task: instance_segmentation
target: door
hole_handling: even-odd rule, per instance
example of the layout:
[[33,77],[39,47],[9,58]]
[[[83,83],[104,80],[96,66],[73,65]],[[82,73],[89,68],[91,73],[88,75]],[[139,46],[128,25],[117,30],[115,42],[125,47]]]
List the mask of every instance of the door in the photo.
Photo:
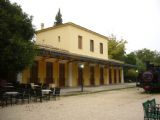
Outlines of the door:
[[119,68],[119,83],[121,83],[121,70]]
[[112,84],[112,72],[110,67],[109,70],[109,84]]
[[30,70],[30,83],[33,83],[38,84],[39,83],[38,76],[38,61],[34,61],[33,65]]
[[82,68],[78,67],[78,86],[82,85],[83,83],[83,72]]
[[53,63],[51,62],[47,62],[46,65],[46,84],[53,83]]
[[115,68],[114,71],[114,83],[117,83],[117,73]]
[[100,67],[100,85],[104,85],[104,71],[103,67]]
[[65,64],[60,63],[59,66],[59,87],[64,87],[65,85]]
[[90,85],[95,85],[94,72],[94,66],[91,66],[90,69]]

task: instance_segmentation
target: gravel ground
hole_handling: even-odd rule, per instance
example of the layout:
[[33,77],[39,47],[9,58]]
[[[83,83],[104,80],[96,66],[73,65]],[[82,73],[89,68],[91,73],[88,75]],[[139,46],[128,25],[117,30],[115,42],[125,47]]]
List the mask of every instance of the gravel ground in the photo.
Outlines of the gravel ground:
[[143,111],[142,102],[143,102],[149,99],[156,98],[157,103],[160,103],[160,94],[148,94],[144,93],[142,89],[132,88],[127,89],[118,90],[102,92],[91,94],[78,95],[76,96],[62,97],[58,100],[45,101],[42,103],[36,102],[38,103],[34,103],[19,105],[14,105],[12,106],[8,105],[8,107],[0,108],[0,120],[143,120]]

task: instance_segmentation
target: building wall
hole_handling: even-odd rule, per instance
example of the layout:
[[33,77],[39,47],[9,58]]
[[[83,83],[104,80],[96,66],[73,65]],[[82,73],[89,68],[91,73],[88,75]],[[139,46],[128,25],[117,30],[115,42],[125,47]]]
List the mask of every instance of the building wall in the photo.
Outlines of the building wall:
[[[87,56],[99,58],[104,59],[108,59],[108,40],[96,35],[89,32],[85,31],[81,29],[79,29],[73,26],[69,26],[69,33],[71,42],[70,42],[72,45],[69,50],[70,52],[83,55],[87,55]],[[78,46],[78,36],[82,36],[82,49],[79,49]],[[94,42],[94,52],[91,52],[90,49],[90,40],[93,40]],[[100,54],[100,45],[98,44],[103,43],[103,54]],[[74,35],[73,33],[74,30]]]
[[[42,32],[37,32],[36,42],[37,44],[46,45],[60,49],[66,50],[70,52],[70,53],[82,55],[90,57],[93,57],[105,60],[108,60],[108,42],[107,38],[101,36],[96,34],[80,28],[72,25],[64,25],[66,26],[58,27],[58,26],[53,29],[41,31]],[[45,83],[46,81],[46,62],[53,62],[53,84],[54,82],[56,86],[59,86],[59,65],[60,61],[56,58],[49,58],[45,59],[45,58],[39,56],[34,60],[37,60],[39,64],[38,69],[38,74],[39,82],[41,83]],[[78,86],[78,68],[79,64],[76,62],[72,62],[71,68],[72,67],[71,72],[70,70],[69,63],[65,63],[65,86],[77,87]],[[93,63],[85,63],[84,66],[83,70],[83,74],[84,86],[90,86],[90,64],[93,64]],[[116,83],[120,83],[119,82],[120,77],[123,84],[123,70],[124,69],[120,68],[116,70],[116,81],[115,83],[114,76],[114,69],[116,69],[113,65],[111,68],[112,84]],[[96,86],[100,85],[100,65],[94,63],[94,72],[94,76],[95,80],[94,82]],[[25,83],[29,83],[30,73],[29,67],[23,71],[22,76],[22,82]],[[104,66],[104,85],[110,84],[109,83],[109,69],[108,65]],[[78,36],[82,36],[82,49],[78,49]],[[94,40],[94,50],[92,53],[90,50],[90,40]],[[103,54],[100,53],[100,43],[104,44],[103,45]],[[121,75],[119,75],[119,70],[120,72]]]
[[97,65],[93,68],[95,68],[95,84],[96,86],[100,85],[100,70],[99,65]]
[[22,75],[22,81],[21,82],[26,84],[29,83],[30,71],[30,70],[31,69],[27,68],[23,70]]
[[90,75],[89,64],[85,64],[83,71],[83,75],[84,83],[85,86],[89,86],[90,84],[90,80],[89,82],[90,77],[89,79]]
[[[36,40],[36,44],[47,45],[57,48],[67,50],[69,50],[71,44],[70,43],[69,27],[67,26],[65,27],[58,27],[55,29],[53,29],[46,31],[38,33],[37,32]],[[59,39],[58,37],[60,37],[60,41]]]
[[[57,48],[69,51],[69,52],[81,55],[85,55],[86,56],[99,58],[107,60],[108,58],[108,40],[104,38],[87,31],[81,29],[73,26],[72,25],[68,25],[68,26],[57,27],[57,28],[41,32],[37,33],[36,42],[37,44],[46,45],[48,45]],[[79,49],[78,46],[78,36],[82,36],[82,49]],[[94,42],[94,52],[91,52],[90,49],[90,40],[93,40]],[[103,45],[103,54],[100,54],[100,43],[104,44]],[[60,42],[59,39],[59,35],[60,37]]]
[[[66,62],[65,65],[65,85],[66,87],[70,86],[71,87],[75,87],[79,86],[78,83],[78,68],[79,64],[75,62],[72,62],[72,70],[71,68],[72,75],[71,73],[72,77],[70,78],[72,78],[70,82],[72,83],[69,86],[69,63]],[[112,84],[124,83],[123,82],[122,75],[123,71],[122,67],[117,68],[117,67],[112,66],[111,68]],[[38,60],[39,65],[38,68],[38,72],[39,82],[42,83],[46,83],[46,62],[48,61],[42,60]],[[59,86],[59,66],[60,62],[58,61],[51,61],[49,62],[53,62],[53,84],[54,82],[56,86]],[[90,64],[86,64],[88,63],[84,64],[83,73],[84,86],[90,86]],[[95,86],[101,85],[100,84],[100,66],[99,64],[95,64],[94,67],[94,71],[95,71],[94,75],[95,79]],[[22,83],[29,83],[30,73],[30,69],[28,68],[22,72]],[[105,66],[104,67],[104,85],[108,85],[109,83],[109,67]],[[115,83],[114,76],[115,72],[114,71],[116,69],[116,81]],[[119,72],[120,70],[120,74],[119,76]],[[120,80],[121,78],[121,82]]]

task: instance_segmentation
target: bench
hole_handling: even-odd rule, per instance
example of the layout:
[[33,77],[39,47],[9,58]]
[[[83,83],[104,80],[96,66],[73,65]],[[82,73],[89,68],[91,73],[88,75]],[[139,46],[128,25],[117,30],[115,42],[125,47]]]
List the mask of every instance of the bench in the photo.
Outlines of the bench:
[[142,103],[144,111],[144,120],[160,120],[160,104],[156,104],[156,103],[155,99],[151,99],[153,100],[147,100],[146,102]]

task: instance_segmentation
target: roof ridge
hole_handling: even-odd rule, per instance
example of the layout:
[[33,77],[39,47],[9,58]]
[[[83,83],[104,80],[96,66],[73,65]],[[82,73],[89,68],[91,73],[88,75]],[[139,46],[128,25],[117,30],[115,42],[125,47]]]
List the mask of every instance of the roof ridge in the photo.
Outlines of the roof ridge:
[[83,30],[91,33],[98,36],[106,39],[107,40],[109,40],[109,38],[104,35],[98,33],[94,31],[87,28],[81,26],[72,22],[66,22],[68,23],[64,23],[60,25],[50,27],[46,28],[36,31],[36,33],[40,33],[43,32],[54,29],[62,27],[69,25],[70,25]]

